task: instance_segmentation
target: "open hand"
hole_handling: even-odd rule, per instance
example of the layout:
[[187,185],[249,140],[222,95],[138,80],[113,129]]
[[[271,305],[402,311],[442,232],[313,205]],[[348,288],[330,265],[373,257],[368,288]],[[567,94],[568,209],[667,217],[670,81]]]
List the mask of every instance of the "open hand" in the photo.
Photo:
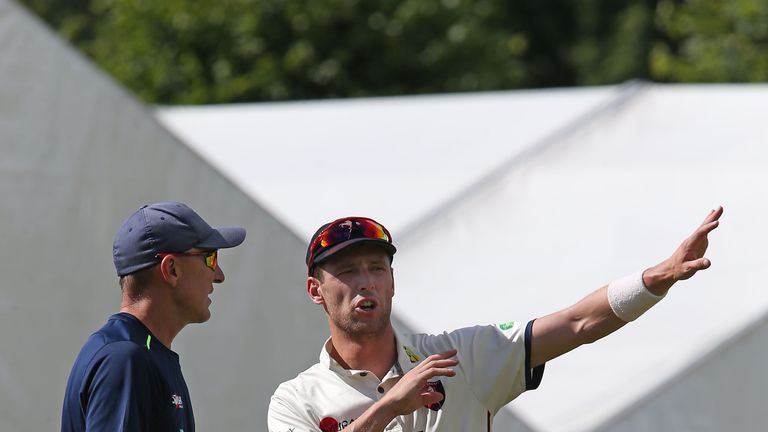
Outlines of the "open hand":
[[644,284],[653,294],[662,295],[677,281],[691,278],[696,272],[710,267],[711,261],[704,256],[709,244],[707,235],[719,226],[719,220],[723,213],[723,208],[721,206],[711,211],[700,225],[675,251],[670,258],[655,266],[646,270],[643,275]]
[[442,400],[443,394],[429,391],[426,383],[432,378],[438,376],[454,377],[456,372],[450,368],[458,364],[458,360],[452,357],[456,356],[457,350],[450,350],[439,354],[435,354],[428,357],[413,369],[404,375],[387,393],[380,401],[387,406],[395,416],[400,415],[406,415],[424,406],[429,406]]
[[719,224],[719,218],[723,213],[723,209],[721,206],[716,209],[711,211],[692,235],[685,239],[672,256],[671,261],[673,265],[673,276],[675,280],[684,280],[690,278],[698,271],[708,268],[711,264],[710,259],[703,257],[708,247],[708,234],[716,228]]

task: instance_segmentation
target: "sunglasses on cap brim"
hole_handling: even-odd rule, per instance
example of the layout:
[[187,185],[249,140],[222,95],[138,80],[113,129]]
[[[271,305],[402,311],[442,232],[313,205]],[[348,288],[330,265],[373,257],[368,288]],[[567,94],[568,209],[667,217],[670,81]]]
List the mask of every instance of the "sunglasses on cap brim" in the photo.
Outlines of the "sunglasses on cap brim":
[[384,241],[388,243],[392,242],[390,233],[384,226],[369,218],[361,217],[344,217],[336,220],[332,222],[322,231],[315,237],[310,246],[310,256],[308,260],[308,271],[310,275],[315,264],[313,261],[319,248],[324,250],[353,239],[367,239]]

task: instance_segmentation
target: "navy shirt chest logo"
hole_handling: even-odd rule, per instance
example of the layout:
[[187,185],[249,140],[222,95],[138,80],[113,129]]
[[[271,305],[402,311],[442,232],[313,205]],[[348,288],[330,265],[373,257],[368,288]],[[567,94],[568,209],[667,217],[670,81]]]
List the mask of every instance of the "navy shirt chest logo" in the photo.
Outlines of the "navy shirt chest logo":
[[181,396],[176,394],[172,394],[171,397],[171,402],[175,407],[177,409],[182,409],[184,408],[183,404],[183,400]]

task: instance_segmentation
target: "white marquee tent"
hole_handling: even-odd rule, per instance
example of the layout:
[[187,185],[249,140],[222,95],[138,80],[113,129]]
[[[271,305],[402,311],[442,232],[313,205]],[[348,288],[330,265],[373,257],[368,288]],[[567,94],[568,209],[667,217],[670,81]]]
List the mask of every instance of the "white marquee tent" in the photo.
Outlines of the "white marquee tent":
[[242,189],[306,239],[322,221],[346,214],[367,214],[389,225],[400,248],[395,261],[397,284],[395,312],[411,329],[436,332],[470,324],[530,319],[565,307],[609,280],[664,259],[697,226],[711,207],[725,205],[724,225],[712,235],[712,269],[676,287],[661,305],[617,334],[550,362],[541,388],[514,401],[509,409],[536,430],[557,431],[606,430],[754,430],[767,419],[760,405],[768,379],[757,372],[768,356],[761,345],[768,294],[759,278],[767,232],[761,219],[768,205],[762,192],[767,183],[768,85],[671,86],[632,83],[617,87],[396,98],[168,108],[159,110],[159,119]]
[[397,242],[395,314],[400,327],[433,332],[471,324],[529,319],[562,308],[609,280],[662,259],[719,203],[727,207],[722,226],[712,237],[713,268],[680,285],[656,308],[615,335],[550,362],[540,390],[522,395],[496,418],[495,431],[757,430],[767,421],[764,411],[768,294],[759,278],[767,234],[760,218],[768,206],[762,192],[768,179],[766,146],[768,86],[658,86],[639,83],[603,88],[159,109],[159,124],[150,112],[14,3],[0,0],[0,192],[0,230],[6,246],[0,254],[0,269],[6,277],[0,296],[0,431],[37,431],[57,428],[66,374],[81,343],[118,305],[119,294],[109,256],[112,235],[123,219],[141,203],[164,199],[187,201],[214,224],[246,226],[247,243],[222,255],[227,281],[214,292],[211,322],[184,330],[175,343],[191,390],[199,430],[263,430],[267,399],[276,385],[313,362],[326,333],[323,315],[304,297],[303,258],[306,239],[323,221],[346,214],[366,214],[387,224]]

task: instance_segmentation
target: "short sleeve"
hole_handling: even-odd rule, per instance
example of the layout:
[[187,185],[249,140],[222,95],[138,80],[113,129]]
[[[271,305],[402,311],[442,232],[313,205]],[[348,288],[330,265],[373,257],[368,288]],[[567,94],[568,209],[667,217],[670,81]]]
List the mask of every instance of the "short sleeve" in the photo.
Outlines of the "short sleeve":
[[534,370],[530,369],[530,334],[533,320],[526,325],[519,322],[513,322],[497,325],[481,326],[459,329],[448,334],[457,350],[461,368],[476,396],[491,409],[493,413],[525,391],[537,388],[541,380],[543,372],[543,365]]
[[86,420],[86,431],[118,431],[133,432],[153,430],[158,426],[153,421],[153,404],[158,402],[151,396],[158,393],[155,387],[156,383],[152,376],[152,367],[147,354],[138,345],[128,342],[120,342],[106,345],[92,361],[80,393],[81,401]]
[[285,384],[282,384],[275,392],[271,398],[268,410],[268,432],[313,432],[317,430],[317,425],[313,424],[312,419],[307,412],[304,412],[296,407],[295,401],[296,397],[292,392],[287,389]]

